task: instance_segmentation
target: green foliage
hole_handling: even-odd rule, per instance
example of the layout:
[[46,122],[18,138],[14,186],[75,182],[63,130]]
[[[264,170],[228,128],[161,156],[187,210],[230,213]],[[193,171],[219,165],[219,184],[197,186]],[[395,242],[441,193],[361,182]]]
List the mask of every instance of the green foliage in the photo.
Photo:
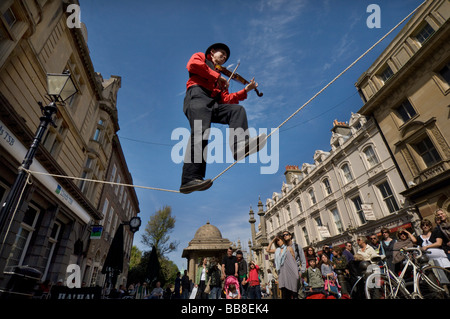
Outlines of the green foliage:
[[153,245],[157,250],[158,259],[161,267],[158,279],[162,285],[174,283],[176,278],[176,274],[179,270],[177,266],[171,261],[165,257],[165,255],[177,249],[178,243],[175,241],[170,241],[170,237],[169,235],[175,226],[176,219],[172,215],[171,206],[165,206],[150,217],[145,229],[145,233],[142,237],[142,243],[151,248],[150,250],[142,252],[135,246],[132,247],[130,262],[130,267],[128,275],[128,283],[133,283],[144,282],[148,276],[148,266]]

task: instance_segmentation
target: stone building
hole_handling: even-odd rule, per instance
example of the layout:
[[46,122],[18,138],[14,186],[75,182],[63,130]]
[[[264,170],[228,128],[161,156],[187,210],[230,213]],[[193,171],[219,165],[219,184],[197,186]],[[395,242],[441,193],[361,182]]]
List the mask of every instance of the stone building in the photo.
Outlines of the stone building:
[[304,163],[301,167],[294,165],[286,165],[286,179],[281,188],[281,192],[273,192],[273,197],[266,200],[266,208],[265,212],[260,202],[258,211],[261,225],[258,234],[254,230],[254,212],[250,212],[251,219],[253,248],[261,262],[272,258],[263,250],[277,234],[287,230],[294,234],[294,240],[302,247],[312,246],[316,251],[320,251],[325,244],[334,246],[343,245],[349,240],[356,245],[356,236],[368,236],[373,233],[379,233],[382,227],[388,227],[393,233],[400,225],[417,230],[419,218],[414,207],[408,203],[400,193],[405,190],[405,185],[374,121],[358,114],[352,114],[349,123],[334,121],[329,151],[317,150],[313,157],[315,163]]
[[[5,0],[0,2],[0,201],[2,205],[17,175],[17,170],[30,146],[42,116],[38,102],[48,103],[46,73],[63,73],[66,69],[70,72],[78,92],[63,105],[59,105],[54,121],[57,127],[50,126],[42,140],[30,169],[51,175],[33,175],[32,184],[27,187],[7,234],[0,259],[0,288],[4,283],[3,269],[10,266],[28,265],[42,272],[42,280],[48,279],[54,282],[65,277],[68,264],[79,264],[86,280],[85,270],[95,266],[87,258],[91,227],[104,219],[102,195],[104,184],[58,177],[53,175],[71,176],[91,179],[104,180],[108,178],[107,171],[112,154],[122,152],[120,148],[115,148],[113,139],[119,129],[116,105],[121,79],[116,75],[107,80],[94,71],[87,44],[87,31],[84,25],[74,26],[68,22],[70,12],[66,12],[69,4],[79,5],[78,1],[45,0],[33,1]],[[127,197],[133,200],[133,214],[138,213],[137,202],[130,193]],[[121,165],[120,169],[125,179],[129,180],[126,166]],[[127,214],[121,205],[114,211],[121,216]]]
[[406,188],[401,194],[414,203],[423,218],[428,218],[434,222],[433,212],[438,208],[450,209],[450,132],[449,128],[450,82],[450,2],[446,0],[426,1],[369,68],[363,73],[355,84],[365,105],[357,112],[363,115],[372,117],[379,127],[406,182]]
[[[102,226],[102,234],[100,238],[91,239],[87,256],[86,268],[84,272],[84,280],[88,285],[93,286],[97,285],[103,286],[105,278],[101,273],[109,248],[116,233],[119,229],[119,224],[127,222],[139,213],[139,202],[134,188],[116,185],[111,185],[107,184],[103,188],[100,200],[100,206],[102,214],[104,218],[97,223]],[[125,184],[132,185],[133,181],[132,177],[128,170],[127,164],[118,138],[115,134],[112,140],[112,152],[106,176],[107,181]],[[123,271],[119,276],[117,280],[117,285],[121,284],[126,285],[126,281],[128,276],[128,265],[129,264],[134,233],[126,225],[123,229],[124,233],[124,252]]]

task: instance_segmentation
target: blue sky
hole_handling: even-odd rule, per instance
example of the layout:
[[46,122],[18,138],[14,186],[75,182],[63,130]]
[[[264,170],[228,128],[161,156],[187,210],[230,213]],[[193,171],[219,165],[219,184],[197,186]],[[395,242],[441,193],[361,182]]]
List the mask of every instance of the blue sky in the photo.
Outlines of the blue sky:
[[[252,91],[247,100],[241,103],[246,109],[250,127],[270,129],[276,127],[420,4],[419,0],[339,0],[278,0],[220,1],[206,0],[188,1],[174,0],[156,1],[134,0],[127,1],[109,0],[81,1],[81,21],[86,24],[88,31],[88,44],[95,69],[107,78],[114,74],[122,77],[122,87],[118,92],[119,136],[126,159],[135,184],[139,185],[178,190],[181,179],[182,164],[174,163],[171,157],[172,147],[181,141],[171,139],[172,132],[178,128],[190,128],[182,109],[187,77],[186,63],[194,52],[203,52],[212,43],[223,42],[229,45],[232,53],[225,66],[240,62],[238,73],[248,79],[254,77],[264,95],[261,99]],[[397,32],[382,43],[279,130],[279,166],[276,174],[261,174],[261,163],[239,163],[215,181],[211,189],[186,195],[141,189],[136,189],[139,200],[143,225],[135,237],[134,243],[142,250],[150,250],[141,244],[141,236],[151,214],[166,205],[171,206],[176,219],[176,226],[170,237],[179,242],[178,250],[167,256],[181,268],[186,268],[186,260],[181,258],[182,251],[193,237],[197,229],[208,221],[220,229],[223,236],[235,242],[239,239],[246,250],[250,238],[249,209],[251,205],[256,212],[259,195],[264,203],[275,192],[280,192],[286,165],[300,165],[312,162],[315,150],[329,151],[332,123],[336,119],[346,121],[363,106],[354,86],[359,77],[373,62]],[[366,10],[371,3],[378,4],[381,10],[381,28],[368,28],[366,21],[370,14]],[[207,166],[207,178],[213,178],[227,167],[230,163],[212,163]],[[237,91],[243,88],[242,84],[232,81],[230,91]],[[213,124],[215,128],[225,131],[223,125]],[[273,147],[268,144],[268,155]]]

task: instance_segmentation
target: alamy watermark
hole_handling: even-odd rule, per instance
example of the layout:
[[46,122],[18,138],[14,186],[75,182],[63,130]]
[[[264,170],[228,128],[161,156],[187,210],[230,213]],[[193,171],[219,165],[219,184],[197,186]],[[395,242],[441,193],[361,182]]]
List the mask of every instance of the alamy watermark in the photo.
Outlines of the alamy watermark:
[[373,276],[371,281],[367,280],[367,284],[369,288],[381,288],[382,284],[381,283],[382,278],[381,275],[381,271],[379,266],[375,264],[370,264],[367,268],[366,273],[372,274],[376,274],[377,275]]
[[371,4],[367,7],[366,11],[367,13],[371,13],[368,17],[366,21],[366,23],[367,27],[371,29],[376,28],[381,28],[381,9],[379,5],[375,4]]
[[[244,136],[257,136],[264,133],[269,136],[269,130],[261,127],[258,131],[254,128],[250,128],[244,132],[244,129],[238,129],[226,128],[225,135],[221,129],[213,127],[206,129],[202,134],[202,121],[197,119],[194,123],[192,142],[199,147],[194,147],[194,154],[191,154],[191,132],[186,128],[181,127],[173,130],[170,139],[178,141],[172,148],[171,155],[172,161],[177,164],[193,161],[195,163],[200,163],[203,161],[208,164],[213,163],[234,163],[233,151],[230,148],[234,145],[235,137],[242,140]],[[273,134],[267,140],[265,146],[257,152],[239,161],[241,163],[255,163],[262,164],[260,171],[261,174],[273,174],[277,173],[279,166],[279,133],[277,129],[272,128],[270,134]],[[207,147],[202,149],[203,141],[207,141]],[[230,146],[226,148],[227,141]],[[239,153],[238,155],[245,155]]]
[[81,288],[81,273],[80,266],[76,264],[69,264],[66,269],[67,278],[66,281],[66,286],[69,288]]
[[66,12],[70,14],[66,20],[67,27],[70,28],[81,28],[81,9],[79,5],[73,4],[71,4],[67,6]]

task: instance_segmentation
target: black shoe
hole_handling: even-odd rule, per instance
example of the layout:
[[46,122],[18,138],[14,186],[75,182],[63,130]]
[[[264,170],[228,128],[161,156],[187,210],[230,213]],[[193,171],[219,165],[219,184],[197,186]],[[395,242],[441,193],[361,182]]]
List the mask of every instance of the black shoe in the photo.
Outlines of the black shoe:
[[264,132],[258,136],[253,138],[251,138],[245,142],[241,142],[236,145],[236,150],[233,154],[234,160],[239,161],[252,154],[257,152],[262,149],[265,145],[267,140],[267,136]]
[[209,179],[206,180],[196,179],[183,184],[180,188],[179,191],[184,194],[188,194],[195,191],[203,191],[208,189],[212,186],[213,182]]

